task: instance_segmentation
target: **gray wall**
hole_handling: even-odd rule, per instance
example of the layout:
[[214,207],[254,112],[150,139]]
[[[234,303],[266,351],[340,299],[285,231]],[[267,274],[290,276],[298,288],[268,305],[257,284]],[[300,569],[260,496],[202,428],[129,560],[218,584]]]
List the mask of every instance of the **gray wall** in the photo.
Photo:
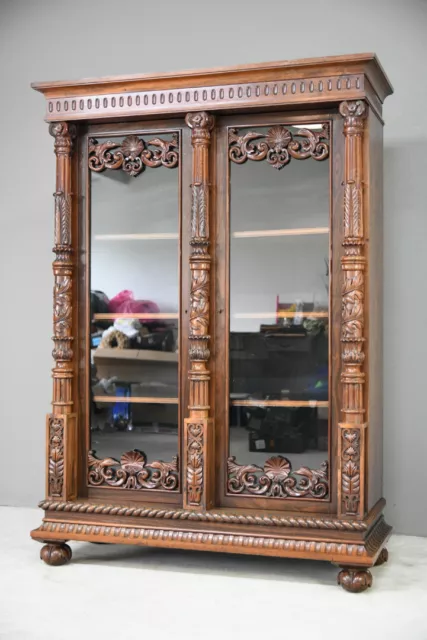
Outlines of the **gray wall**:
[[427,177],[425,107],[427,103],[427,85],[425,81],[427,3],[414,1],[344,0],[286,2],[269,0],[204,3],[189,0],[161,2],[128,0],[124,4],[106,0],[80,1],[0,1],[1,143],[0,166],[1,230],[0,235],[1,285],[1,457],[0,504],[35,505],[44,494],[44,421],[50,403],[51,331],[51,262],[54,174],[53,144],[43,120],[43,98],[28,88],[31,81],[146,72],[368,51],[377,52],[397,91],[385,104],[385,318],[384,322],[385,416],[385,495],[388,501],[387,516],[398,532],[427,535],[427,513],[424,482],[427,445],[426,419],[422,399],[427,385],[425,328],[427,315],[426,258],[427,219],[424,194]]

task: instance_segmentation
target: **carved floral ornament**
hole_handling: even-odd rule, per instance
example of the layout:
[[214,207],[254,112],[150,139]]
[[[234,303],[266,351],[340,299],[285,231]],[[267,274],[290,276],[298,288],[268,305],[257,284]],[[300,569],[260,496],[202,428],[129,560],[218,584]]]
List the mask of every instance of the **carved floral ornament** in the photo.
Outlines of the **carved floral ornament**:
[[329,154],[329,124],[325,122],[320,130],[312,130],[305,128],[300,129],[294,133],[282,125],[276,125],[270,128],[266,134],[252,131],[240,135],[238,128],[229,128],[229,159],[235,163],[242,164],[249,160],[260,161],[266,159],[268,163],[276,169],[281,170],[292,158],[299,159],[306,159],[311,157],[318,161],[326,159]]
[[179,133],[173,133],[171,139],[167,140],[157,137],[147,141],[135,135],[129,135],[122,142],[109,140],[100,143],[94,138],[89,138],[88,155],[88,161],[89,169],[96,172],[101,172],[107,169],[115,169],[122,168],[125,172],[134,177],[138,175],[147,167],[154,168],[162,166],[169,168],[175,168],[179,162]]
[[155,461],[147,464],[146,454],[141,451],[135,449],[123,454],[119,461],[113,458],[97,459],[95,451],[91,450],[88,455],[88,481],[90,486],[100,486],[105,485],[127,489],[156,489],[174,491],[179,489],[179,476],[178,457],[174,457],[171,462]]
[[290,461],[285,457],[278,455],[270,458],[265,462],[264,467],[256,465],[239,465],[234,457],[229,457],[227,462],[228,472],[227,489],[232,494],[250,494],[284,498],[289,497],[301,497],[324,498],[328,495],[328,461],[323,462],[320,469],[316,470],[302,467],[293,472]]

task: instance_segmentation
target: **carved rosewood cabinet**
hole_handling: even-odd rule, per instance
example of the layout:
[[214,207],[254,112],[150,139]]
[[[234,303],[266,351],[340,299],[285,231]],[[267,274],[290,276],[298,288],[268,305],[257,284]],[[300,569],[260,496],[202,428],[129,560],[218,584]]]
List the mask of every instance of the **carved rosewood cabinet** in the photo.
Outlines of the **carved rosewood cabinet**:
[[168,547],[324,560],[339,565],[338,583],[356,593],[372,586],[370,568],[387,560],[385,545],[392,529],[384,522],[382,490],[382,102],[393,90],[374,54],[363,54],[170,74],[120,77],[32,85],[46,97],[46,117],[56,153],[53,342],[53,403],[47,422],[46,498],[39,504],[45,513],[42,525],[30,535],[44,544],[40,555],[47,564],[58,565],[71,560],[69,540]]

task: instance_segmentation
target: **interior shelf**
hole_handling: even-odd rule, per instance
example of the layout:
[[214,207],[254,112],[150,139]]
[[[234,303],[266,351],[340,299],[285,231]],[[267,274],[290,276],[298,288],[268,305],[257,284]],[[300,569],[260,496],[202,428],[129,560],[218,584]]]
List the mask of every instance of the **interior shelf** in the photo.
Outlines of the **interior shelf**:
[[231,400],[230,403],[233,406],[248,406],[263,407],[263,406],[270,407],[308,407],[312,408],[319,407],[329,407],[329,402],[325,401],[309,400],[305,401],[291,400],[265,400],[248,399],[244,400]]
[[314,312],[313,311],[309,312],[287,311],[279,311],[275,312],[259,312],[237,313],[233,313],[232,317],[237,319],[256,318],[293,318],[297,316],[300,316],[308,318],[328,318],[330,314],[326,311]]
[[97,403],[127,403],[150,404],[178,404],[178,398],[158,397],[133,397],[111,396],[94,396],[93,401]]
[[147,320],[158,319],[179,319],[179,313],[97,313],[93,315],[93,320],[114,320],[120,318],[139,319],[139,320],[143,319]]
[[231,238],[258,238],[274,237],[289,236],[329,234],[329,227],[319,227],[317,228],[293,228],[287,229],[242,231],[231,232]]
[[[312,235],[329,234],[329,227],[318,227],[316,228],[306,228],[259,230],[237,231],[230,234],[234,238],[252,238],[275,237],[285,236]],[[176,233],[161,233],[143,234],[135,233],[133,234],[100,234],[95,236],[95,240],[100,241],[155,240],[178,240],[180,236]]]

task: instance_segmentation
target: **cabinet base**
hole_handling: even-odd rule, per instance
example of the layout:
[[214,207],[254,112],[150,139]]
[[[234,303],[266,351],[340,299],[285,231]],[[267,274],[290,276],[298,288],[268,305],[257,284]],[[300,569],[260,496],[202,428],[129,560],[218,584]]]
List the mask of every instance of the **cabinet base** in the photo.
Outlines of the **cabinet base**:
[[226,510],[201,512],[100,504],[89,502],[65,502],[43,501],[40,506],[45,509],[45,517],[40,527],[31,532],[32,539],[46,543],[42,550],[42,558],[49,564],[55,565],[67,563],[71,557],[71,551],[65,542],[70,540],[100,543],[125,544],[283,557],[329,561],[342,567],[337,581],[348,591],[359,592],[371,587],[372,577],[367,568],[385,562],[386,552],[383,548],[391,533],[391,527],[387,525],[381,513],[385,501],[378,504],[364,520],[343,520],[320,516],[284,515],[277,517],[270,515],[259,516],[241,512],[237,513]]

